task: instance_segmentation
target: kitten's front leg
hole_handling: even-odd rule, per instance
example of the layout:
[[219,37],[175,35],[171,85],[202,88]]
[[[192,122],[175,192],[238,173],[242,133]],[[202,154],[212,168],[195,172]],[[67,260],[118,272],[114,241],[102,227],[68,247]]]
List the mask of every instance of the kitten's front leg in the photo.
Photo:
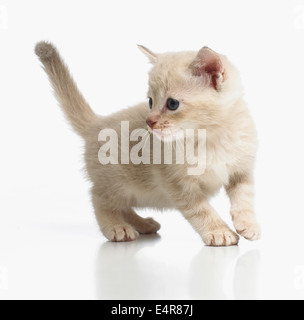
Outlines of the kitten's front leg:
[[253,180],[250,176],[242,174],[235,174],[230,177],[229,184],[226,188],[227,193],[230,199],[231,205],[231,214],[236,231],[245,238],[252,241],[260,239],[260,227],[256,220],[254,212],[253,203]]
[[187,205],[183,204],[179,207],[185,217],[196,231],[198,232],[207,246],[228,246],[237,245],[239,240],[239,236],[228,227],[225,223],[218,215],[215,210],[211,207],[207,200],[203,200],[198,203],[192,202]]

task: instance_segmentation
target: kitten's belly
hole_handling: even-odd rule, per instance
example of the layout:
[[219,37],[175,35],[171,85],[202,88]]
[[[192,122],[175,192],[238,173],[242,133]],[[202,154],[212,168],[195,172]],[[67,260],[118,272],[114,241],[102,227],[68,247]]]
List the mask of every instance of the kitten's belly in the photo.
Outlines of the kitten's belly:
[[[132,207],[144,208],[169,209],[176,209],[177,205],[170,197],[170,196],[160,184],[159,184],[153,188],[152,187],[148,190],[144,188],[133,187],[130,196],[132,200]],[[201,194],[202,198],[206,197],[208,198],[215,195],[220,189],[223,185],[224,182],[221,175],[219,176],[214,172],[208,172],[201,176],[200,178],[196,177],[192,177],[188,176],[184,182],[184,187],[180,187],[180,193],[182,197],[189,192],[189,187],[193,191],[191,192]]]
[[145,208],[166,209],[171,209],[176,208],[176,206],[173,202],[168,195],[160,190],[157,189],[152,191],[151,190],[147,192],[146,190],[137,190],[133,193],[134,205],[132,206],[139,208]]

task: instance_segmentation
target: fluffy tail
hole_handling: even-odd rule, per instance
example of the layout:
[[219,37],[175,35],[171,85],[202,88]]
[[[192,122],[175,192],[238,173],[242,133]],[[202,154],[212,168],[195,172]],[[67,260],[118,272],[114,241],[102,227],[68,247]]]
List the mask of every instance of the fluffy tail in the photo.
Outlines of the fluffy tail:
[[41,42],[36,45],[35,52],[44,66],[44,69],[48,75],[58,101],[68,119],[77,133],[84,137],[86,133],[93,123],[96,121],[97,117],[88,104],[78,89],[76,84],[71,76],[69,71],[56,49],[52,44],[45,42]]

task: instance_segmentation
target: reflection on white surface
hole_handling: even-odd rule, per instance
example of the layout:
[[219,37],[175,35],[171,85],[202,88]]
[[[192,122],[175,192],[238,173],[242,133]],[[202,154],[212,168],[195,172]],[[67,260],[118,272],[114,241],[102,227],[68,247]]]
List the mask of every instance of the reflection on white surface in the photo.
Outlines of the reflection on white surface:
[[195,299],[227,299],[224,288],[224,283],[227,273],[227,269],[230,264],[232,264],[238,255],[239,251],[239,247],[235,246],[226,248],[222,247],[216,248],[206,247],[202,248],[198,254],[194,257],[189,274],[190,278],[190,290],[191,296]]
[[[109,243],[102,237],[92,216],[85,214],[91,210],[86,199],[65,196],[67,207],[62,209],[61,198],[45,207],[41,204],[47,202],[47,190],[34,191],[41,201],[39,206],[25,216],[19,208],[30,199],[31,190],[27,193],[23,191],[18,194],[19,202],[14,201],[17,193],[2,199],[2,203],[6,201],[10,203],[8,214],[1,216],[0,233],[0,299],[189,299],[304,299],[304,256],[301,224],[292,227],[295,232],[290,233],[290,243],[281,237],[281,226],[274,230],[272,225],[264,226],[264,235],[261,241],[252,243],[242,239],[238,247],[218,248],[205,247],[200,238],[178,212],[167,212],[163,214],[152,212],[140,213],[144,216],[151,216],[162,224],[159,235],[141,236],[138,241],[123,243]],[[57,194],[54,198],[60,198]]]
[[[172,300],[179,299],[304,299],[304,257],[301,242],[295,242],[292,247],[266,236],[261,242],[253,243],[242,240],[239,246],[224,248],[205,247],[199,238],[183,219],[174,214],[167,214],[162,216],[152,216],[162,223],[160,235],[141,236],[138,241],[123,243],[111,243],[102,238],[95,224],[87,220],[82,220],[79,215],[53,216],[47,223],[25,222],[3,223],[0,227],[0,299],[152,299],[157,300],[168,299]],[[37,216],[31,216],[32,221],[37,220]]]
[[141,267],[146,264],[146,261],[140,261],[135,257],[140,250],[147,250],[161,240],[160,235],[153,235],[141,236],[139,240],[134,242],[116,243],[107,242],[102,244],[98,253],[96,272],[96,290],[98,299],[144,299],[153,298],[155,293],[150,291],[154,284],[151,285],[151,270]]
[[233,281],[234,295],[236,299],[247,299],[251,300],[254,299],[258,299],[257,285],[258,283],[258,276],[260,257],[260,251],[256,249],[248,251],[239,257],[235,266],[234,279]]
[[[197,299],[257,299],[258,268],[260,257],[259,250],[250,250],[240,255],[240,248],[236,246],[227,248],[221,247],[217,248],[203,247],[193,258],[189,264],[177,266],[170,262],[170,258],[164,261],[155,261],[152,248],[158,244],[161,248],[161,237],[157,235],[143,236],[136,242],[119,244],[107,242],[102,245],[98,253],[96,269],[96,290],[98,299],[152,299],[157,297],[161,299],[169,299],[175,296],[174,292],[178,291],[181,295],[174,298]],[[227,287],[233,287],[233,293],[226,292]],[[166,293],[163,289],[171,286],[171,290]],[[144,261],[139,257],[144,257]]]

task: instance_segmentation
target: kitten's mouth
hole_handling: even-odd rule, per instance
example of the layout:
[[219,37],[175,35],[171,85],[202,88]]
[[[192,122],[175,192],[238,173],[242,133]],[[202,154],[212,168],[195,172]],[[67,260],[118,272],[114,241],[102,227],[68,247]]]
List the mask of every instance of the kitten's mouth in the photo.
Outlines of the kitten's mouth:
[[148,130],[151,132],[158,138],[162,140],[168,140],[179,139],[180,136],[183,131],[181,128],[175,128],[173,129],[158,129]]

